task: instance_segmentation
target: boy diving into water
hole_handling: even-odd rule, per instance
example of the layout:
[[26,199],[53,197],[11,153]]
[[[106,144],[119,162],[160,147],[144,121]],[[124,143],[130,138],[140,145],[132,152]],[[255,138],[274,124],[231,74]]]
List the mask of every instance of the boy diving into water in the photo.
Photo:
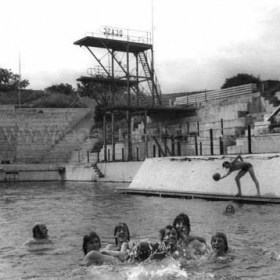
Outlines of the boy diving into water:
[[228,173],[221,177],[220,179],[222,179],[228,176],[229,175],[234,171],[239,171],[235,179],[238,188],[238,192],[236,196],[242,196],[240,179],[242,178],[248,171],[250,175],[256,186],[257,192],[257,196],[260,196],[260,190],[259,183],[255,175],[255,173],[252,164],[244,161],[240,155],[239,155],[231,162],[225,161],[222,166],[227,169],[228,169]]

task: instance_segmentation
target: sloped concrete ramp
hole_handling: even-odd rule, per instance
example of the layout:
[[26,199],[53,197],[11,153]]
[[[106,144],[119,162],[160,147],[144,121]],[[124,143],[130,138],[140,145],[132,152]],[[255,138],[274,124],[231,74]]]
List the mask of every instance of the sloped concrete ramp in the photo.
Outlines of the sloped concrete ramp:
[[214,181],[212,177],[214,173],[226,174],[226,170],[222,168],[222,164],[225,160],[230,161],[236,156],[187,157],[175,157],[146,159],[131,183],[126,190],[122,190],[124,193],[169,196],[191,198],[203,198],[215,200],[231,200],[266,203],[280,203],[280,154],[264,154],[260,155],[242,155],[243,159],[253,164],[256,176],[260,182],[261,197],[256,197],[256,190],[255,185],[248,173],[241,180],[241,184],[243,197],[235,197],[237,191],[237,187],[234,179],[237,173],[236,171],[224,179],[219,181]]

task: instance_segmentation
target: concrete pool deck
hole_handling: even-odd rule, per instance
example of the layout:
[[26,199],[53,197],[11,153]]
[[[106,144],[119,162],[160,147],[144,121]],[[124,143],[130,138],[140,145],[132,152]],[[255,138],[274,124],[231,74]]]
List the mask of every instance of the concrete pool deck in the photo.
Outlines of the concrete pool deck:
[[214,181],[212,177],[214,173],[226,174],[226,170],[222,168],[223,161],[230,161],[236,156],[206,156],[174,157],[146,159],[135,176],[127,189],[120,189],[117,191],[128,194],[155,195],[169,197],[196,198],[202,198],[214,200],[225,200],[256,203],[280,203],[280,178],[279,174],[280,166],[280,154],[250,154],[246,155],[242,155],[243,160],[253,164],[256,176],[260,184],[261,197],[256,197],[256,187],[249,174],[246,174],[241,180],[242,197],[235,197],[237,190],[235,179],[237,172],[234,172],[224,179],[219,181]]

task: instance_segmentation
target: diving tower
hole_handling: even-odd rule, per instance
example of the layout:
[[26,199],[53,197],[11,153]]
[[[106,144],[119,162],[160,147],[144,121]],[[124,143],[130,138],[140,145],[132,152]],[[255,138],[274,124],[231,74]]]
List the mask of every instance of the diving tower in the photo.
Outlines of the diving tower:
[[[115,148],[114,131],[115,113],[121,111],[126,112],[127,120],[127,125],[128,161],[133,160],[132,155],[132,116],[136,114],[143,116],[145,142],[147,138],[147,116],[156,115],[167,117],[191,113],[185,108],[176,108],[163,105],[163,101],[161,89],[157,78],[155,74],[154,63],[154,51],[152,42],[151,33],[142,31],[115,28],[104,26],[99,33],[89,33],[84,37],[74,42],[75,45],[86,48],[94,59],[96,64],[93,68],[89,68],[86,75],[76,79],[85,85],[90,85],[94,97],[98,104],[102,105],[102,110],[104,111],[103,122],[103,129],[104,149],[106,152],[106,138],[108,138],[108,133],[106,133],[106,115],[111,115],[111,138],[109,141],[113,147],[112,158],[114,162]],[[107,156],[104,152],[104,159],[107,160]]]
[[[82,77],[77,80],[88,83],[98,83],[109,86],[111,90],[111,97],[107,102],[108,106],[120,105],[124,105],[137,107],[140,103],[153,107],[162,105],[161,98],[161,89],[154,72],[153,46],[151,43],[151,36],[149,32],[127,30],[105,27],[103,33],[91,33],[74,43],[74,44],[87,49],[96,61],[98,66],[91,70],[88,77]],[[117,92],[121,89],[121,93]],[[99,51],[102,49],[103,53]]]

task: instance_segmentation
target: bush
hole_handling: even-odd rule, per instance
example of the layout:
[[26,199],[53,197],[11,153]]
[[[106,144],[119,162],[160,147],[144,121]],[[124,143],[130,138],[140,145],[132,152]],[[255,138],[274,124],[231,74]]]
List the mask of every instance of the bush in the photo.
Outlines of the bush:
[[86,105],[79,102],[73,106],[73,102],[75,101],[77,97],[62,95],[64,94],[53,93],[52,94],[48,94],[41,98],[33,102],[32,105],[33,108],[37,107],[40,108],[60,108],[79,107],[86,107]]
[[[44,92],[43,91],[23,90],[20,93],[20,99],[22,107],[28,107],[29,104],[35,100],[36,100],[44,96]],[[10,91],[6,92],[0,92],[0,104],[3,105],[18,105],[19,103],[19,92],[17,91]]]

